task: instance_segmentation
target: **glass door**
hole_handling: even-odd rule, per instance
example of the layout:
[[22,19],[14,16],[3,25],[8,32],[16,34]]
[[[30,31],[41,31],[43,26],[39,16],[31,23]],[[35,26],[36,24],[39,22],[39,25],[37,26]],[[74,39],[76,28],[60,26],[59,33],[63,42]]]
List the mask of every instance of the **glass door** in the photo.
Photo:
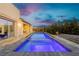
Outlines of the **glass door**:
[[14,36],[14,30],[13,25],[14,27],[13,22],[3,19],[0,19],[0,40],[9,38],[13,36]]

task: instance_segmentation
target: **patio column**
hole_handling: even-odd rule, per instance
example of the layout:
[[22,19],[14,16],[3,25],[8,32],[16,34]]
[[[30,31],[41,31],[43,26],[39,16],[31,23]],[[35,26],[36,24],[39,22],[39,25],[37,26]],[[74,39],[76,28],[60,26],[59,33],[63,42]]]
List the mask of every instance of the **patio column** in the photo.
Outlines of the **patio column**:
[[11,34],[10,33],[10,25],[8,25],[8,38],[9,38]]

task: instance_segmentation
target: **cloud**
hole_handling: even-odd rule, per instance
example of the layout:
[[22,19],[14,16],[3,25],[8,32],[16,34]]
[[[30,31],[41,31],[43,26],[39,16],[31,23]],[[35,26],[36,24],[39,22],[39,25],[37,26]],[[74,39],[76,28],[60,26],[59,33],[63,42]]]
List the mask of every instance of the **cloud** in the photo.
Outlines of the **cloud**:
[[[23,8],[20,9],[21,15],[21,16],[25,16],[23,17],[26,21],[30,22],[33,26],[41,26],[45,25],[45,26],[53,24],[57,21],[60,20],[62,20],[62,17],[64,20],[64,18],[68,18],[72,16],[76,16],[76,17],[79,16],[79,11],[78,13],[79,10],[76,10],[76,11],[72,9],[72,10],[69,9],[70,7],[67,9],[68,6],[63,8],[64,7],[55,7],[57,6],[53,7],[53,5],[49,6],[45,5],[42,7],[43,6],[39,6],[39,4],[27,4],[25,8],[21,9]],[[40,7],[41,7],[41,8],[40,9]],[[49,9],[49,7],[50,7],[50,8]],[[65,17],[63,17],[63,16],[64,16]],[[79,17],[78,17],[78,18],[79,18]]]
[[49,25],[51,25],[55,23],[57,21],[52,20],[54,19],[50,20],[52,19],[49,19],[41,21],[38,23],[43,23]]
[[37,23],[44,24],[50,25],[55,23],[55,20],[51,14],[43,14],[43,12],[40,16],[36,17],[35,18],[36,22],[37,21],[39,22]]
[[28,15],[39,10],[39,4],[27,4],[25,8],[22,8],[20,9],[21,15]]
[[26,9],[20,9],[20,14],[22,15],[26,15],[26,16],[30,14]]

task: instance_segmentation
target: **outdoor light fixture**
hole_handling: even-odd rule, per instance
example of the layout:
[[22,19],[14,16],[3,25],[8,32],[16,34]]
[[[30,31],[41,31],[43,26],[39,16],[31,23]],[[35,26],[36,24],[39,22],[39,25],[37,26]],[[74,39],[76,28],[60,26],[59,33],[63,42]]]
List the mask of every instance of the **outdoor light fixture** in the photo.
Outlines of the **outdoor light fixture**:
[[18,26],[21,27],[22,26],[21,23],[18,23]]

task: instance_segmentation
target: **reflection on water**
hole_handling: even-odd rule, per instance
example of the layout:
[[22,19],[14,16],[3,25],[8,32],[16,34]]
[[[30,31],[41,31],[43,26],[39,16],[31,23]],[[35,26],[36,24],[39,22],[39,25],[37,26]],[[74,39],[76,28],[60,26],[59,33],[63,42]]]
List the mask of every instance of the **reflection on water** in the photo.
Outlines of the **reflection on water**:
[[16,50],[16,51],[21,52],[68,52],[69,50],[65,47],[55,40],[50,38],[48,34],[44,33],[35,33],[27,40],[29,40],[28,43],[26,38],[26,41],[23,43],[21,43],[23,44],[19,46]]

